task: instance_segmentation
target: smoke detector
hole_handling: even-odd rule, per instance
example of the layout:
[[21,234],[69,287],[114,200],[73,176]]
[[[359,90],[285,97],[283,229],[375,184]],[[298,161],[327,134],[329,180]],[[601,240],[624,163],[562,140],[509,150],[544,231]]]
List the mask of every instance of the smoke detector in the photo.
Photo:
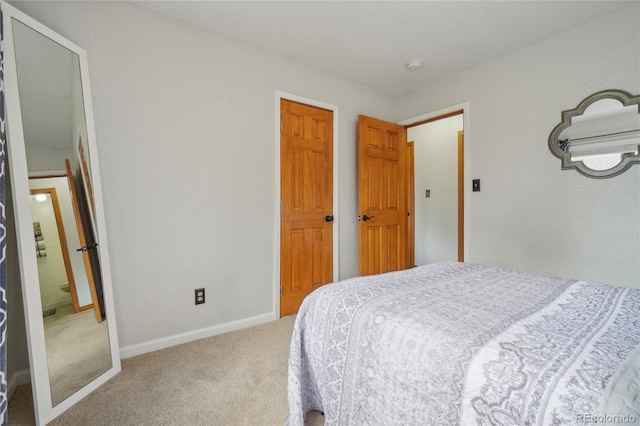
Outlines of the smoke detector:
[[423,64],[421,60],[415,59],[410,61],[406,64],[406,67],[409,71],[414,72],[420,69],[421,69]]

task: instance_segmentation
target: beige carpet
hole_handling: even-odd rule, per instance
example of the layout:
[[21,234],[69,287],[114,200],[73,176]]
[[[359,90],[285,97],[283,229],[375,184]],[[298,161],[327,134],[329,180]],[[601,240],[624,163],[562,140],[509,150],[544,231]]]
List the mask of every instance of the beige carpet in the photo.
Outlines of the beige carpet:
[[52,385],[51,392],[53,404],[57,404],[111,367],[111,359],[106,320],[98,324],[93,310],[89,310],[78,313],[65,315],[61,318],[52,320],[47,317],[44,325],[47,356],[50,379]]
[[[205,339],[123,360],[121,373],[49,424],[51,425],[239,425],[283,425],[288,415],[286,390],[289,343],[295,316],[290,316],[270,323]],[[27,385],[18,388],[9,404],[9,425],[35,425],[30,389]],[[308,416],[306,425],[323,425],[323,417],[316,412]]]

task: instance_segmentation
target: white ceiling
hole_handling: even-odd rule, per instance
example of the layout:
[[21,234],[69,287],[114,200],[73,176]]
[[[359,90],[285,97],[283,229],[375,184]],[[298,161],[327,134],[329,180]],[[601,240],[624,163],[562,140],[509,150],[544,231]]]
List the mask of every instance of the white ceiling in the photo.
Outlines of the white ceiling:
[[[520,49],[636,4],[640,1],[522,1],[134,1],[135,4],[293,59],[393,96],[399,96],[482,63]],[[414,58],[424,62],[421,71],[409,72],[404,66]]]

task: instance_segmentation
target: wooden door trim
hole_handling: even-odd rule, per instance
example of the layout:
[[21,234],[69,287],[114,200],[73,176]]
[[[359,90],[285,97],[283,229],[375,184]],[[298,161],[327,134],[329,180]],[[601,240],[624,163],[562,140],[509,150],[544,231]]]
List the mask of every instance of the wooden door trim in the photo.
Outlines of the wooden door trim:
[[338,281],[340,276],[339,265],[339,227],[340,221],[338,189],[338,149],[339,145],[338,126],[339,113],[338,106],[278,90],[275,90],[275,121],[274,125],[275,135],[275,189],[274,212],[274,251],[273,300],[273,318],[277,320],[280,316],[280,241],[281,226],[280,221],[280,208],[281,193],[280,189],[281,167],[280,157],[281,153],[281,134],[280,130],[281,110],[281,100],[283,99],[333,111],[333,214],[334,218],[333,227],[333,280]]
[[458,179],[458,262],[464,262],[464,181],[465,177],[464,172],[464,130],[457,132],[457,157]]
[[407,241],[406,256],[407,260],[406,267],[409,268],[415,267],[415,185],[415,148],[414,141],[407,141],[407,194],[406,199],[408,215],[407,218]]
[[432,112],[413,117],[397,122],[397,124],[402,125],[408,128],[456,115],[463,114],[463,129],[464,133],[463,144],[464,153],[463,168],[463,175],[466,177],[464,181],[463,192],[464,207],[463,216],[463,235],[464,257],[465,261],[470,261],[469,224],[469,219],[471,212],[469,202],[469,198],[471,191],[471,182],[469,170],[470,166],[468,153],[471,139],[471,129],[469,124],[470,104],[468,101],[460,104],[455,105]]
[[463,110],[456,110],[450,112],[424,119],[419,121],[413,122],[410,124],[406,124],[405,127],[407,129],[440,120],[458,115],[463,114]]

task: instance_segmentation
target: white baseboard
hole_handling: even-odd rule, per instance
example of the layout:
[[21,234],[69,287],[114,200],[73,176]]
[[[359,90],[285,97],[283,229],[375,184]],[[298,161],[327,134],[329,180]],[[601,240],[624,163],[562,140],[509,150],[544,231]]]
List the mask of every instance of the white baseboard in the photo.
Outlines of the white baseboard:
[[15,392],[17,387],[23,385],[31,383],[31,378],[29,370],[21,370],[11,374],[8,379],[7,386],[7,398],[9,401]]
[[273,321],[277,318],[273,313],[268,313],[244,319],[204,328],[188,332],[153,340],[137,344],[124,346],[120,348],[120,357],[124,359],[139,355],[182,344],[201,339],[258,325]]

